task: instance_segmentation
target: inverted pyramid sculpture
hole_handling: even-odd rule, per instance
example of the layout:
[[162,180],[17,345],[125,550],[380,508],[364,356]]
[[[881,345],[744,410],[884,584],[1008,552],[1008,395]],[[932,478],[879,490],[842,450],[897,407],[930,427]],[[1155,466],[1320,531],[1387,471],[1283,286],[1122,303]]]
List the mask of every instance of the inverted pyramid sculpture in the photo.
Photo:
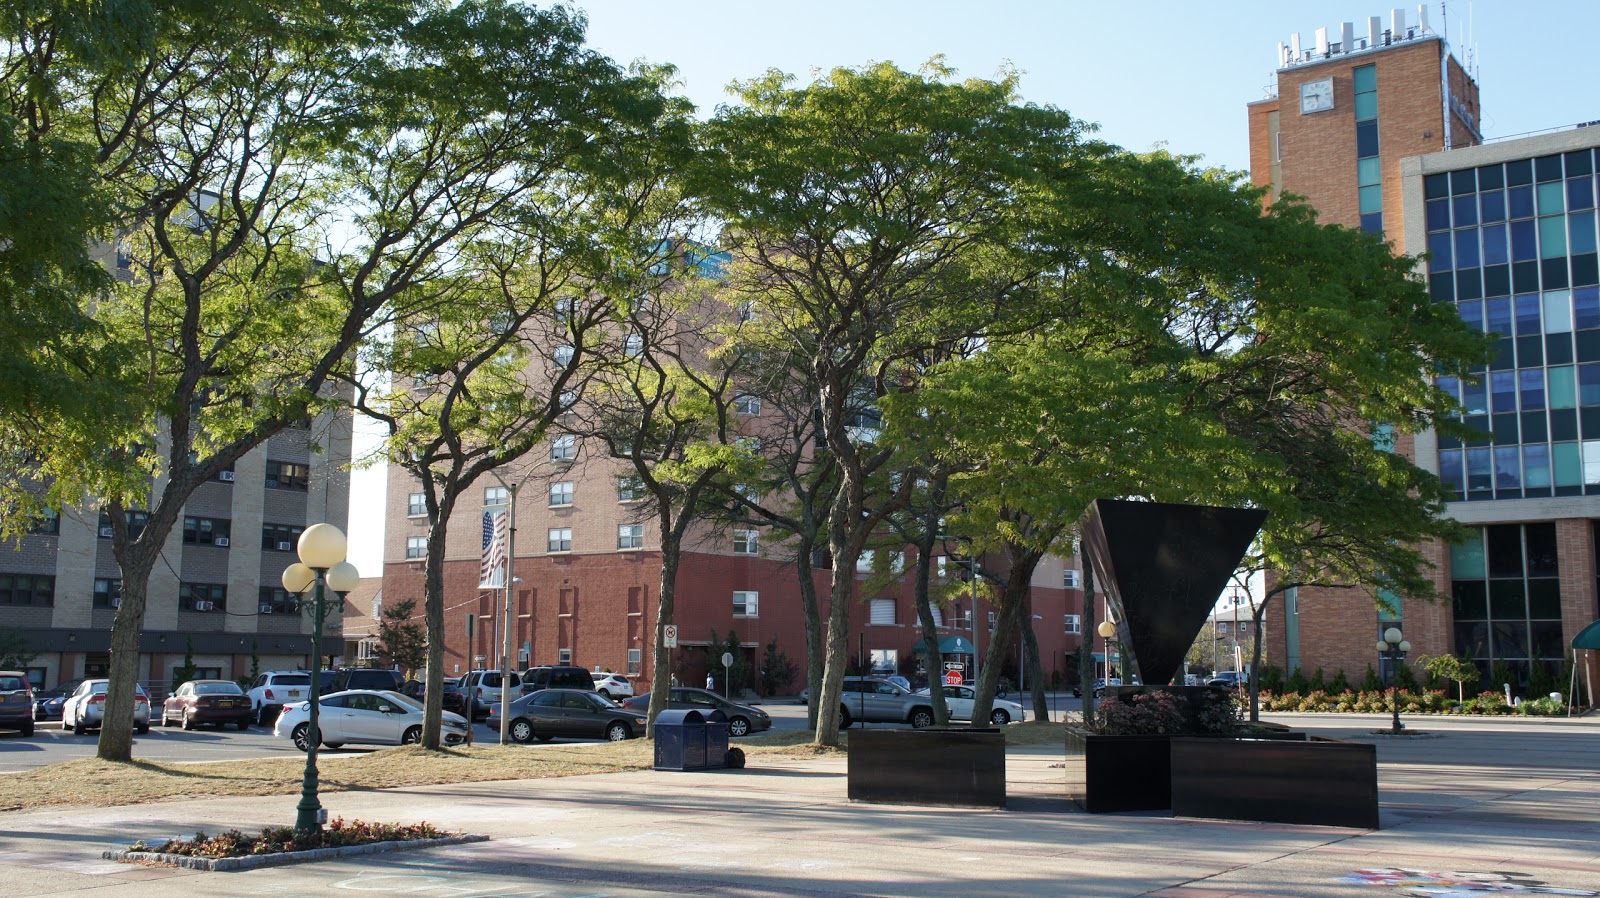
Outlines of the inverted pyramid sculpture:
[[1081,528],[1084,557],[1093,567],[1096,585],[1102,587],[1115,614],[1126,669],[1147,684],[1165,684],[1171,681],[1229,579],[1268,515],[1265,510],[1101,499],[1093,502]]

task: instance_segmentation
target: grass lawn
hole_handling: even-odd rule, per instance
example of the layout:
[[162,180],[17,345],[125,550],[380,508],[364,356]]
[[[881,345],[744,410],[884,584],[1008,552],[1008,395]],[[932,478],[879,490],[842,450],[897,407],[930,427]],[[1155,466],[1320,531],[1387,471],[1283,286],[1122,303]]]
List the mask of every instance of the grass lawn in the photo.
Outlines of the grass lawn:
[[[213,796],[290,795],[299,792],[304,766],[303,757],[199,763],[153,762],[110,763],[96,759],[73,760],[0,778],[0,812],[64,805],[112,806]],[[653,765],[653,743],[642,738],[615,743],[559,744],[539,747],[484,745],[433,752],[414,746],[389,748],[357,756],[319,759],[320,792],[333,792],[461,782],[543,778],[647,769]],[[843,755],[843,749],[815,745],[810,730],[788,730],[739,739],[735,744],[757,765],[759,756],[800,757]],[[1025,723],[1005,727],[1008,744],[1061,744],[1064,738],[1061,724]],[[841,742],[848,745],[849,731],[843,732]]]

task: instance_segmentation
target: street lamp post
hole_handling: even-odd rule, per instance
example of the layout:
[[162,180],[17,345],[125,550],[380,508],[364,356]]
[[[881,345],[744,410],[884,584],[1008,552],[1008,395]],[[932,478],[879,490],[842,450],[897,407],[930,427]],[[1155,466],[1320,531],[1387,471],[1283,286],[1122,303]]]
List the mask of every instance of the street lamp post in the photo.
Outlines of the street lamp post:
[[1106,665],[1104,681],[1107,687],[1111,678],[1112,640],[1118,632],[1115,623],[1109,619],[1109,605],[1108,607],[1108,618],[1100,623],[1097,627],[1097,633],[1103,638],[1106,661]]
[[1405,730],[1399,716],[1398,687],[1396,680],[1397,665],[1404,660],[1410,649],[1409,641],[1404,640],[1401,630],[1396,627],[1390,627],[1384,631],[1381,638],[1376,645],[1380,657],[1390,662],[1389,669],[1389,677],[1391,688],[1391,702],[1393,718],[1392,733],[1399,735]]
[[307,757],[295,827],[297,834],[319,833],[326,816],[318,798],[318,780],[317,757],[321,736],[319,726],[321,652],[321,636],[329,604],[325,599],[324,584],[336,594],[338,607],[342,612],[345,596],[359,584],[359,571],[346,560],[347,542],[344,533],[331,524],[320,523],[307,528],[300,537],[297,548],[300,561],[283,570],[282,581],[285,589],[299,598],[310,588],[315,587],[312,605],[312,630]]

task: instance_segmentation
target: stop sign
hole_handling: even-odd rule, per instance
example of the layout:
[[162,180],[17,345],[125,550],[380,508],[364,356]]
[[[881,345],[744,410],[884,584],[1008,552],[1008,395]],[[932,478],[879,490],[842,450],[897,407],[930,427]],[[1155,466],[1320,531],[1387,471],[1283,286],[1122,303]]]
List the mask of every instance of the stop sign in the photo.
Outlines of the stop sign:
[[958,670],[949,670],[945,676],[945,685],[958,686],[962,684],[962,673]]

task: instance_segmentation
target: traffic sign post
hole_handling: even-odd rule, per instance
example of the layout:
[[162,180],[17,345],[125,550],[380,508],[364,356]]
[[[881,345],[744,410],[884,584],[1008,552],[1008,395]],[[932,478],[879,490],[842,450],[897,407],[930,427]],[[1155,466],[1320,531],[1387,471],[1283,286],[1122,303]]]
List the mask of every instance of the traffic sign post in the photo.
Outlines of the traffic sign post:
[[961,671],[957,669],[950,669],[945,676],[945,685],[952,686],[961,686],[963,678]]
[[731,694],[730,690],[731,688],[730,680],[731,676],[731,665],[734,659],[732,653],[724,652],[721,659],[725,669],[725,676],[723,684],[724,688],[724,697],[729,697]]
[[677,647],[678,643],[678,629],[676,625],[665,625],[663,628],[663,635],[664,647],[671,649]]

